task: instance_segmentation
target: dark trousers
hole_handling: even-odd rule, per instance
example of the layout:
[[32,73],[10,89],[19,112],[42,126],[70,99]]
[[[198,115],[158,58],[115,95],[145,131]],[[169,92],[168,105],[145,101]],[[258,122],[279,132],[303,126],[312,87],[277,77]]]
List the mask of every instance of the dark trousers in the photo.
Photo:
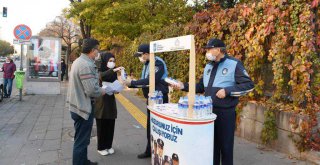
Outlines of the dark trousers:
[[7,78],[5,78],[4,81],[4,95],[7,96],[11,96],[12,88],[13,79]]
[[[147,145],[145,153],[151,154],[151,145],[150,138],[151,134],[150,131],[151,133],[150,126],[150,111],[151,110],[147,109]],[[168,103],[168,95],[166,94],[164,95],[163,96],[163,103]],[[147,103],[148,105],[148,100]]]
[[235,126],[236,120],[236,116],[235,107],[231,108],[225,109],[217,109],[213,108],[213,113],[217,115],[217,117],[214,124],[214,165],[220,165],[220,161],[223,165],[233,165],[233,158],[234,136]]
[[97,131],[97,140],[98,144],[97,145],[97,149],[101,151],[102,150],[108,149],[112,148],[113,139],[114,135],[115,121],[115,119],[96,119]]
[[82,117],[75,113],[71,112],[71,117],[74,121],[75,134],[74,137],[73,156],[73,165],[86,165],[88,164],[87,149],[87,148],[90,143],[90,139],[93,123],[93,111],[90,115],[88,119],[88,120],[83,119]]
[[62,72],[61,75],[61,81],[63,81],[63,76],[64,78],[65,73]]

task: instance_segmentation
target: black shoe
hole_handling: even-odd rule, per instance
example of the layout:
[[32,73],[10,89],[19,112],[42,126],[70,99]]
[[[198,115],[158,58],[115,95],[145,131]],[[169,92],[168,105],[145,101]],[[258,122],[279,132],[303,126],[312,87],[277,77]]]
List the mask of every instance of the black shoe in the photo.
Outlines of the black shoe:
[[87,165],[98,165],[98,163],[96,162],[91,162],[89,159]]
[[4,98],[8,98],[10,97],[6,95],[4,96],[2,97]]
[[140,159],[148,158],[151,157],[151,154],[149,153],[144,152],[144,153],[138,155],[137,157]]

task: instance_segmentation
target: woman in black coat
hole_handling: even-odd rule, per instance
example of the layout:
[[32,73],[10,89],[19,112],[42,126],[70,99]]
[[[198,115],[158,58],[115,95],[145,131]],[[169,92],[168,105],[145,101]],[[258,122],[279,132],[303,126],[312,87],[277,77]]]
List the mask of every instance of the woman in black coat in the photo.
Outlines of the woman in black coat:
[[[103,96],[96,99],[95,108],[95,114],[97,129],[97,134],[98,148],[97,146],[98,153],[105,156],[114,153],[114,149],[112,147],[113,138],[114,136],[115,120],[117,117],[117,109],[116,102],[114,94],[110,95],[107,94]],[[100,86],[102,86],[102,82],[109,82],[111,83],[117,80],[117,70],[119,73],[120,69],[119,68],[115,69],[115,56],[108,52],[102,52],[101,55],[100,81]]]

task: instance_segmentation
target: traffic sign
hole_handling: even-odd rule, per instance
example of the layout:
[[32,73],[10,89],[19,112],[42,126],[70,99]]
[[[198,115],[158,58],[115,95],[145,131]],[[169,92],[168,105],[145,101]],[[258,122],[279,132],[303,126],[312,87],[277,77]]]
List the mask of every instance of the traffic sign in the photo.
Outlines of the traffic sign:
[[16,26],[14,29],[14,35],[16,39],[29,40],[31,38],[32,34],[32,32],[30,28],[26,25],[21,24],[21,25]]

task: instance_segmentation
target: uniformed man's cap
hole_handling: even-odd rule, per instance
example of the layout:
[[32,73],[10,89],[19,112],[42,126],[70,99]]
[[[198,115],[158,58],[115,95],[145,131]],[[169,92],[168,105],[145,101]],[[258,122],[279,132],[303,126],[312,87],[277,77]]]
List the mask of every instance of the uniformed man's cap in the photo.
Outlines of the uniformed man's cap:
[[150,52],[149,44],[142,44],[138,47],[138,51],[134,54],[134,57],[139,57],[143,54],[147,53],[151,53]]
[[217,48],[226,47],[226,46],[223,41],[219,40],[220,39],[212,38],[214,39],[210,39],[207,44],[204,48],[208,49],[213,48]]
[[161,139],[157,139],[158,146],[161,148],[163,148],[164,144],[164,143]]
[[177,154],[173,153],[172,156],[172,160],[180,161],[179,160],[179,158]]

